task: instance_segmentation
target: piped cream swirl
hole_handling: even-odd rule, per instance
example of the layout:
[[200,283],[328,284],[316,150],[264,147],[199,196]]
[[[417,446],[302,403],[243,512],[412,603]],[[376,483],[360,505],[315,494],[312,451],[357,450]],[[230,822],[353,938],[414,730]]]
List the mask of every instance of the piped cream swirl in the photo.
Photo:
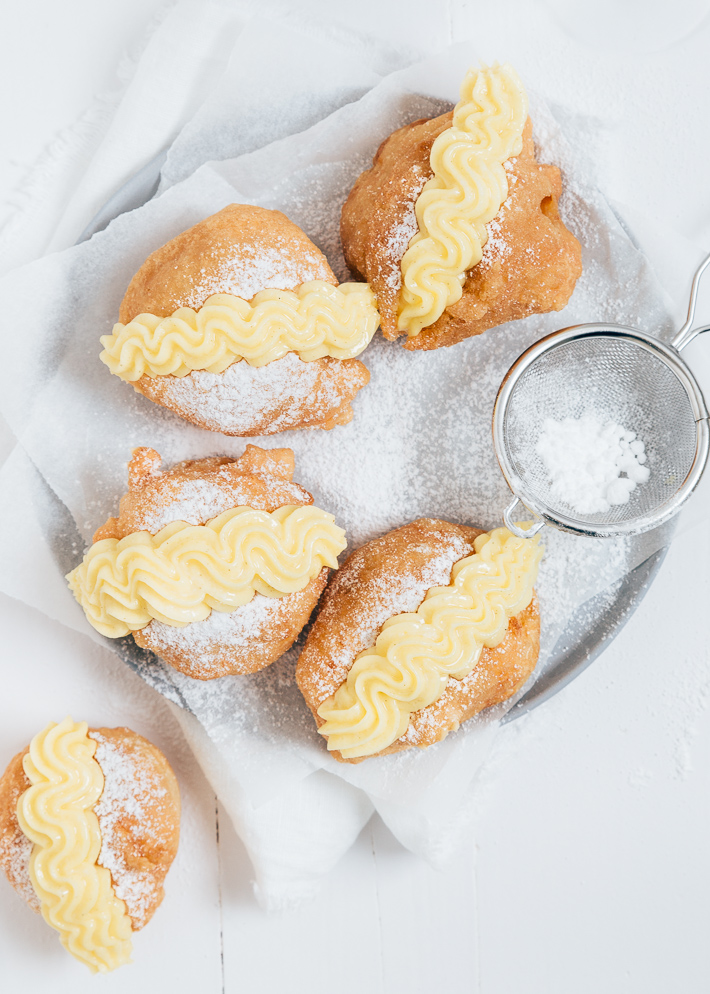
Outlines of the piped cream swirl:
[[107,972],[130,961],[132,925],[124,903],[115,896],[109,870],[97,865],[101,847],[101,833],[98,819],[93,809],[103,791],[104,776],[94,757],[97,745],[88,735],[87,722],[75,723],[68,717],[61,724],[52,723],[34,738],[23,761],[24,770],[31,784],[18,800],[17,815],[22,832],[34,843],[29,867],[32,884],[41,902],[41,912],[48,924],[57,930],[66,949],[94,972]]
[[116,323],[111,334],[100,338],[104,349],[99,356],[112,372],[130,383],[144,377],[170,376],[183,377],[196,369],[218,374],[242,359],[254,367],[263,366],[295,351],[305,362],[328,356],[339,359],[354,358],[367,347],[379,325],[379,316],[372,291],[367,283],[347,283],[335,286],[323,281],[313,281],[301,285],[295,291],[270,289],[259,292],[250,302],[231,294],[212,295],[199,310],[185,307],[164,318],[143,312],[127,324]]
[[339,750],[344,758],[357,758],[381,752],[406,732],[411,714],[432,704],[443,694],[449,678],[461,679],[472,671],[485,647],[494,647],[504,639],[510,618],[524,610],[530,602],[542,552],[537,539],[520,539],[503,527],[478,537],[474,542],[475,553],[454,564],[450,585],[431,588],[416,613],[399,614],[385,622],[373,648],[360,652],[340,688],[317,709],[324,722],[318,731],[328,739],[328,750]]
[[255,591],[276,598],[302,589],[326,566],[337,568],[337,555],[346,547],[345,532],[335,525],[333,516],[312,505],[298,506],[287,505],[271,512],[244,507],[229,509],[202,526],[179,521],[170,523],[153,536],[147,532],[135,532],[119,540],[112,538],[93,543],[81,564],[67,575],[68,583],[94,629],[113,639],[144,628],[153,619],[178,627],[206,618],[214,610],[230,612],[252,600]]
[[469,71],[462,84],[459,104],[455,107],[452,125],[437,137],[431,149],[430,162],[434,175],[423,187],[415,206],[419,232],[412,238],[401,262],[403,283],[397,327],[412,337],[436,321],[447,307],[460,299],[466,273],[480,262],[487,237],[486,224],[495,217],[508,194],[508,184],[503,162],[521,151],[523,130],[527,116],[527,98],[519,77],[509,65]]

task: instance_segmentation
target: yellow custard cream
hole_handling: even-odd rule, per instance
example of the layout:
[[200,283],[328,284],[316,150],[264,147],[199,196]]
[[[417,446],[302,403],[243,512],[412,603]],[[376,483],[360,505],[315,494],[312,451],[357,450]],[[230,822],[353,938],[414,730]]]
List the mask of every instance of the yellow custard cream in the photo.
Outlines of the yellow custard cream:
[[449,677],[460,679],[469,674],[478,661],[483,647],[494,647],[504,639],[509,619],[529,606],[543,550],[536,539],[520,539],[502,527],[475,539],[475,553],[453,565],[450,586],[430,588],[416,613],[399,614],[384,624],[374,647],[358,654],[345,682],[317,711],[325,721],[318,731],[328,738],[328,750],[339,750],[345,758],[358,758],[382,751],[406,732],[411,714],[435,702],[443,693]]
[[495,217],[508,194],[508,184],[503,162],[521,152],[523,131],[528,111],[527,98],[519,77],[509,65],[469,71],[462,84],[460,99],[454,110],[452,126],[439,135],[432,146],[430,162],[434,175],[424,186],[415,206],[419,231],[412,239],[402,261],[402,287],[398,328],[412,337],[436,321],[447,307],[460,299],[466,273],[480,262],[487,235],[485,225]]
[[82,563],[67,576],[70,587],[95,630],[113,639],[144,628],[153,618],[176,628],[207,617],[212,609],[228,613],[249,602],[256,592],[277,598],[302,589],[326,566],[337,568],[337,555],[346,547],[345,532],[335,525],[333,516],[313,506],[286,506],[269,513],[244,506],[227,510],[204,525],[190,525],[181,521],[170,523],[153,536],[147,532],[135,532],[122,539],[105,539],[91,546]]
[[272,289],[261,291],[250,302],[230,294],[212,295],[199,310],[180,308],[167,318],[142,313],[126,325],[116,323],[112,333],[99,339],[105,348],[100,357],[113,373],[132,383],[145,375],[151,377],[170,375],[182,377],[198,369],[218,374],[242,359],[257,368],[295,351],[305,362],[328,356],[339,359],[353,358],[361,353],[370,342],[379,324],[379,316],[372,291],[367,283],[346,283],[336,287],[323,280],[303,284],[295,291]]
[[98,819],[93,809],[104,789],[104,776],[94,757],[97,743],[87,735],[87,723],[75,723],[68,717],[60,724],[52,723],[34,738],[23,761],[24,770],[32,785],[20,796],[16,815],[23,833],[34,843],[29,866],[32,884],[40,900],[43,918],[58,931],[64,948],[95,972],[107,972],[130,961],[132,927],[124,902],[116,897],[108,869],[96,865],[102,844]]

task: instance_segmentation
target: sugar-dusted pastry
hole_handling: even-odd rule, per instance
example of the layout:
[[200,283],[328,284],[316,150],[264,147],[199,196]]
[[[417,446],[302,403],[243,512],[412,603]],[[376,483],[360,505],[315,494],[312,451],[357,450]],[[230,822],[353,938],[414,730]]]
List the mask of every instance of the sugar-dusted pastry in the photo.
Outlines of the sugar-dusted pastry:
[[150,448],[136,448],[128,468],[129,489],[120,502],[119,515],[100,526],[82,563],[68,575],[69,585],[95,629],[113,639],[131,633],[136,642],[188,676],[205,680],[232,674],[252,673],[270,664],[291,646],[310,616],[346,542],[343,530],[335,525],[332,515],[314,506],[311,494],[290,480],[295,466],[291,449],[265,450],[249,444],[240,458],[216,457],[182,463],[162,472],[160,455]]
[[341,236],[349,267],[370,284],[377,298],[383,334],[390,339],[406,334],[405,349],[428,349],[451,345],[508,321],[564,308],[582,271],[580,244],[561,222],[557,207],[562,188],[559,168],[536,161],[525,90],[515,72],[508,66],[470,70],[462,84],[460,101],[452,112],[400,128],[380,145],[371,168],[360,175],[342,210]]
[[29,746],[13,758],[0,780],[0,863],[14,889],[60,934],[61,942],[69,952],[95,972],[107,972],[130,961],[133,932],[143,928],[164,898],[163,882],[177,851],[179,838],[180,800],[177,781],[164,755],[146,739],[126,728],[89,729],[86,722],[75,723],[68,717],[59,724],[51,723],[33,738]]
[[542,551],[536,539],[519,539],[503,528],[488,532],[425,517],[393,531],[355,550],[328,585],[297,666],[296,679],[329,749],[338,760],[356,762],[368,756],[388,754],[415,746],[422,748],[439,741],[475,714],[514,695],[535,668],[539,647],[539,616],[533,588]]
[[367,347],[380,322],[372,293],[365,283],[338,283],[323,254],[294,223],[279,212],[235,203],[192,227],[152,253],[130,282],[111,335],[103,336],[101,358],[108,368],[148,398],[199,426],[229,435],[254,436],[301,428],[330,428],[348,423],[353,417],[351,401],[370,378],[366,367],[354,358]]

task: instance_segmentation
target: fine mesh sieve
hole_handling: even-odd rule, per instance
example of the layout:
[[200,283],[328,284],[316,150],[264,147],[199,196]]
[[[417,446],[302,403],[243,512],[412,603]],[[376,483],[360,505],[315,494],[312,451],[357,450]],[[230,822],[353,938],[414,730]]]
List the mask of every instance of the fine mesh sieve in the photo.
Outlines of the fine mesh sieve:
[[[633,329],[607,324],[587,324],[565,329],[545,337],[521,355],[505,376],[494,406],[493,431],[495,451],[504,475],[516,498],[503,515],[508,528],[521,536],[534,534],[545,523],[575,533],[600,537],[637,534],[661,524],[675,514],[699,482],[708,457],[710,434],[707,409],[696,379],[679,355],[680,349],[710,327],[692,328],[700,276],[710,262],[709,255],[694,276],[687,322],[669,345]],[[536,448],[545,420],[579,419],[587,414],[609,420],[636,432],[645,445],[650,478],[631,492],[628,503],[611,506],[608,511],[581,515],[554,493],[550,476]],[[529,528],[516,525],[512,515],[519,500],[537,518]]]

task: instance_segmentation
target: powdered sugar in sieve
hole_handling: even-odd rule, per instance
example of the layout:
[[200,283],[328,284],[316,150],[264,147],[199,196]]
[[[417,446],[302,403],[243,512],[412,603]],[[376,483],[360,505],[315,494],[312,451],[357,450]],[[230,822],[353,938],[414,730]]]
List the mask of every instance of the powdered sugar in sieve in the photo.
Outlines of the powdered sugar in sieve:
[[[709,255],[695,274],[687,321],[669,346],[649,335],[622,326],[593,324],[575,326],[549,335],[528,349],[513,365],[502,382],[495,404],[493,422],[494,445],[500,466],[516,500],[505,512],[506,525],[518,534],[532,534],[546,523],[576,533],[602,537],[639,533],[655,527],[675,515],[700,480],[710,449],[708,414],[700,387],[678,352],[707,327],[692,328],[699,277],[710,262]],[[539,444],[550,422],[579,421],[595,414],[619,426],[630,426],[644,442],[649,481],[630,491],[626,502],[599,504],[569,501],[547,466]],[[530,528],[522,529],[511,518],[518,500],[539,519]]]

